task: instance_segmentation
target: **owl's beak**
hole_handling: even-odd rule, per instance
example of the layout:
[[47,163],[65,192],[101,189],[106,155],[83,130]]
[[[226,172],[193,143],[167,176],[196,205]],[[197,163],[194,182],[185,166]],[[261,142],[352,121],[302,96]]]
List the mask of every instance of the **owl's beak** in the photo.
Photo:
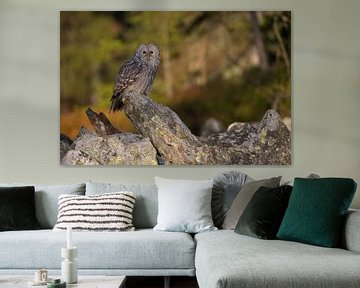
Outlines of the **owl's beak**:
[[150,61],[150,55],[151,54],[147,53],[146,58],[147,61]]

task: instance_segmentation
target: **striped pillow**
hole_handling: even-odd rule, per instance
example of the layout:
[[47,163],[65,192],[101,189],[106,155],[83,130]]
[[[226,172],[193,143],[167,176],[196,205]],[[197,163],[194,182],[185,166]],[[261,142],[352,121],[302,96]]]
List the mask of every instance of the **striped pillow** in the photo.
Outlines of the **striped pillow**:
[[54,228],[55,231],[66,230],[68,225],[72,226],[73,231],[131,231],[135,230],[132,221],[132,213],[135,202],[135,197],[133,192],[116,192],[114,193],[107,193],[99,195],[86,196],[70,195],[64,194],[59,196],[58,201],[58,217],[57,222]]

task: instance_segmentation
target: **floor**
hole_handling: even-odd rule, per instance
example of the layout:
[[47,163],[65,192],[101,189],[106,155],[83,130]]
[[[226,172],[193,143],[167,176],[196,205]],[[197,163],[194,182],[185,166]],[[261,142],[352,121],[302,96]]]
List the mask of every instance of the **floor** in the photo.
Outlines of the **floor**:
[[[164,288],[164,277],[139,277],[127,276],[126,283],[126,288]],[[27,287],[27,283],[29,280],[33,280],[32,276],[22,276],[13,275],[9,276],[0,276],[0,287],[3,288]],[[195,277],[171,277],[170,282],[170,288],[199,288]],[[104,276],[93,276],[93,278],[100,278]]]
[[[137,287],[146,288],[163,288],[164,286],[164,277],[129,277],[128,275],[126,283],[126,288],[133,288]],[[171,277],[170,283],[170,287],[173,288],[198,288],[197,282],[195,277]]]

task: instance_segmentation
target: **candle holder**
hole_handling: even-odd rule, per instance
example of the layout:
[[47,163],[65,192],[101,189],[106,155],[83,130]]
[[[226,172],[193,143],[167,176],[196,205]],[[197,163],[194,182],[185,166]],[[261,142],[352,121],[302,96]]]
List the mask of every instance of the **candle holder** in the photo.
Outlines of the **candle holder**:
[[64,259],[61,264],[61,279],[67,283],[68,284],[78,283],[77,282],[78,275],[77,270],[77,263],[75,260],[75,256],[76,258],[78,254],[78,250],[77,247],[72,247],[70,248],[61,248],[61,256],[66,259]]

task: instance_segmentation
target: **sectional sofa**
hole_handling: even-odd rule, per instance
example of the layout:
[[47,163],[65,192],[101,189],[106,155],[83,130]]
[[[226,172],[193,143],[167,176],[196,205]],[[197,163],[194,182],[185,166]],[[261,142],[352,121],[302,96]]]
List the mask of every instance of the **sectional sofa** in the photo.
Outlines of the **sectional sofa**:
[[[52,231],[57,215],[57,197],[61,194],[93,195],[100,193],[123,191],[132,191],[137,195],[133,215],[133,221],[136,228],[135,232],[73,232],[73,242],[78,248],[78,258],[79,274],[95,274],[141,276],[173,276],[196,276],[200,288],[271,287],[360,287],[360,211],[353,210],[348,213],[343,234],[343,246],[339,248],[325,248],[293,242],[276,240],[262,240],[237,234],[230,230],[220,230],[193,235],[186,233],[152,231],[157,221],[157,190],[156,185],[103,183],[89,182],[85,184],[71,185],[35,185],[35,200],[37,217],[42,227],[40,230],[0,232],[0,275],[17,274],[28,274],[39,268],[49,269],[50,276],[59,274],[61,261],[60,248],[66,245],[66,233]],[[0,184],[0,186],[13,186],[13,184]],[[169,285],[169,281],[165,281],[165,286]]]

